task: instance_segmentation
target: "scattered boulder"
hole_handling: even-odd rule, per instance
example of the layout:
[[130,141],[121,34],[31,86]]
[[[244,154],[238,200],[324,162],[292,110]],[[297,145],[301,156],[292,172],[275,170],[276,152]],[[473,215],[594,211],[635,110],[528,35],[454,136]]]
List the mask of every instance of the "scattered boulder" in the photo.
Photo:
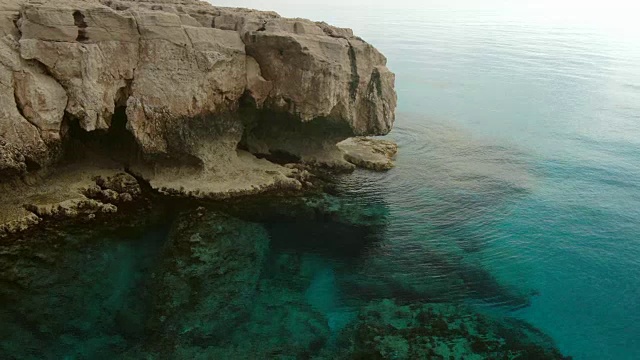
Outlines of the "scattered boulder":
[[343,151],[345,160],[359,167],[377,171],[383,171],[391,169],[394,165],[393,160],[398,150],[398,146],[393,141],[362,137],[350,138],[338,143],[338,148]]

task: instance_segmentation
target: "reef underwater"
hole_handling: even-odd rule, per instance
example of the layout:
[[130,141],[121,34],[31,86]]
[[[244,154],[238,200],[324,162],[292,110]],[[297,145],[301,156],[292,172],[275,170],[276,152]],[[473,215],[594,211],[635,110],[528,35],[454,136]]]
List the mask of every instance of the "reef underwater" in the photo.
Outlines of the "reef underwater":
[[[440,274],[430,274],[432,282],[408,278],[406,270],[384,260],[389,257],[382,241],[389,213],[383,202],[362,201],[339,186],[326,193],[298,196],[260,196],[256,198],[195,204],[154,194],[138,207],[88,220],[46,221],[39,227],[22,232],[9,242],[3,242],[0,253],[1,357],[8,359],[62,358],[189,359],[241,359],[245,358],[320,359],[565,359],[547,336],[525,322],[477,308],[474,301],[502,299],[505,307],[526,306],[527,297],[504,288],[486,272],[425,246],[420,251],[428,264],[437,264]],[[450,297],[452,288],[461,292],[457,298]]]
[[[480,251],[483,243],[457,239],[455,252],[433,246],[429,241],[391,241],[388,233],[409,232],[393,228],[394,210],[376,182],[378,171],[393,177],[397,144],[371,137],[388,134],[395,120],[396,97],[393,73],[387,69],[384,56],[350,30],[302,19],[286,19],[272,12],[214,7],[198,0],[63,0],[11,0],[0,4],[0,316],[0,359],[568,359],[541,330],[508,315],[511,310],[526,307],[535,292],[507,287],[466,255]],[[447,223],[434,224],[433,233],[447,233]],[[484,201],[500,201],[495,195]]]

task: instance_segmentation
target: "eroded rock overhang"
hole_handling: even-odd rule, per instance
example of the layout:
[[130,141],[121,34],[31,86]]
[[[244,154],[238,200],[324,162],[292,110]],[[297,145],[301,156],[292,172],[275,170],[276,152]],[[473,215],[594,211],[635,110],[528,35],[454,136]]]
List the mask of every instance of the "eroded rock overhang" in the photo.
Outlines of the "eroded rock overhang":
[[[193,157],[205,167],[215,167],[219,156],[225,153],[233,155],[244,136],[247,149],[256,152],[285,151],[309,161],[331,161],[325,154],[336,141],[355,135],[383,135],[392,128],[395,107],[394,76],[387,68],[384,56],[349,30],[301,19],[286,19],[274,13],[240,9],[217,8],[201,1],[78,1],[14,0],[0,6],[2,39],[0,43],[1,161],[0,170],[4,174],[19,174],[51,165],[58,157],[69,123],[76,122],[85,132],[108,131],[118,108],[124,108],[127,119],[126,128],[133,136],[143,157],[148,160]],[[244,118],[238,111],[242,106],[267,111],[268,117],[258,112]],[[188,131],[193,124],[206,127],[210,125],[213,131]]]
[[62,159],[85,157],[97,152],[113,161],[109,168],[127,167],[149,181],[155,189],[181,193],[204,193],[216,197],[259,192],[275,188],[298,188],[304,184],[304,171],[265,160],[275,156],[337,168],[350,168],[335,143],[355,135],[382,135],[388,133],[393,125],[396,102],[393,74],[387,69],[385,57],[372,46],[354,35],[351,30],[303,19],[286,19],[273,12],[218,7],[196,0],[4,0],[0,5],[0,186],[5,190],[8,183],[31,184],[36,176],[56,167]]

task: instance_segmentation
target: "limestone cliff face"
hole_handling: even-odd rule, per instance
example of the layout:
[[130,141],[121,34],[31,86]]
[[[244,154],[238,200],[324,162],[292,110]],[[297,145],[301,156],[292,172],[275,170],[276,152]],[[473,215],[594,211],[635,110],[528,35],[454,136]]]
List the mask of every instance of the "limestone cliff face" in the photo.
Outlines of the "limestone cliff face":
[[247,157],[238,146],[254,154],[269,154],[276,151],[288,153],[308,162],[340,163],[335,143],[351,135],[385,135],[392,127],[396,102],[393,74],[386,67],[385,57],[349,30],[301,19],[288,19],[271,12],[215,7],[198,0],[4,0],[0,5],[0,178],[5,179],[22,176],[55,163],[73,132],[111,134],[117,122],[136,143],[136,150],[147,164],[174,161],[191,164],[199,171],[221,174],[246,162]]

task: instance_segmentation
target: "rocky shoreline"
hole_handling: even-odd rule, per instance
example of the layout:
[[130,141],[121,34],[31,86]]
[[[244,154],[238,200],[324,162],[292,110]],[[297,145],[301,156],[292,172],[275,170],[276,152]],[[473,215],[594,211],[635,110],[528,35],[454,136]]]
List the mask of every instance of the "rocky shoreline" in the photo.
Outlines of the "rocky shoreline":
[[300,191],[310,186],[313,169],[328,169],[339,172],[353,170],[354,165],[377,169],[389,168],[369,165],[346,154],[335,144],[351,136],[384,135],[392,129],[396,100],[393,74],[386,67],[385,57],[349,30],[303,19],[286,19],[272,12],[216,7],[198,0],[119,1],[115,0],[12,0],[0,4],[0,186],[3,206],[0,210],[0,235],[20,231],[50,216],[81,216],[115,211],[116,202],[89,194],[97,177],[112,177],[125,171],[165,195],[218,199],[277,191]]
[[[45,221],[58,221],[62,220],[86,222],[94,220],[98,214],[105,215],[126,211],[121,216],[127,216],[127,211],[138,208],[148,202],[148,198],[152,196],[200,201],[215,201],[264,194],[278,194],[282,196],[300,196],[306,193],[321,193],[326,183],[325,178],[334,176],[336,170],[320,168],[299,163],[290,163],[280,166],[265,160],[252,157],[250,161],[254,162],[263,168],[265,173],[277,176],[271,181],[256,185],[245,178],[243,185],[234,180],[216,181],[200,173],[185,174],[185,169],[175,169],[176,173],[171,176],[155,176],[150,183],[145,175],[128,169],[121,168],[119,164],[108,159],[90,162],[84,160],[54,168],[54,173],[42,178],[33,179],[31,184],[4,184],[4,190],[0,196],[0,239],[12,237]],[[379,162],[370,162],[367,157],[356,162],[351,157],[350,162],[365,169],[381,171],[387,170],[391,167],[378,167]],[[285,175],[270,169],[276,166],[286,169]]]

